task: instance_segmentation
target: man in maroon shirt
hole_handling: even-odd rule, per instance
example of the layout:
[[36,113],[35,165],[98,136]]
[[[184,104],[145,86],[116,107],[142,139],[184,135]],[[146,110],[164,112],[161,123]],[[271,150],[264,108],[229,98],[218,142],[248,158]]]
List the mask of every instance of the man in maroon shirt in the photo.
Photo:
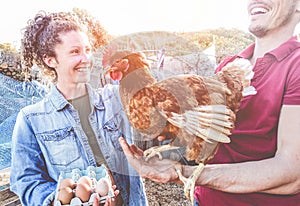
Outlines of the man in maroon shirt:
[[[195,190],[195,197],[199,205],[204,206],[295,206],[300,205],[300,71],[300,42],[294,34],[296,26],[300,20],[300,0],[248,0],[248,10],[250,22],[249,30],[256,38],[255,43],[236,56],[227,58],[218,66],[217,71],[229,62],[238,57],[249,59],[253,63],[255,75],[251,84],[257,89],[257,94],[244,98],[236,117],[236,124],[231,139],[231,143],[222,145],[213,159],[206,166],[197,181],[197,186]],[[143,177],[152,179],[161,182],[178,181],[178,175],[169,165],[175,163],[168,160],[153,160],[145,163],[142,158],[130,158],[132,155],[140,157],[135,147],[129,147],[124,140],[120,139],[121,144],[130,161]],[[188,177],[193,172],[194,166],[182,166],[184,176]]]

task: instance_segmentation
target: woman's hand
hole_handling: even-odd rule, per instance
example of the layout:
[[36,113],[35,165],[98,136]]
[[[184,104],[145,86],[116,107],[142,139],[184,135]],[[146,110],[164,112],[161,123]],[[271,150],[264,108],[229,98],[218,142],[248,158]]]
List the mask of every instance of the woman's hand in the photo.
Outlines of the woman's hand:
[[[116,185],[113,185],[112,188],[114,191],[114,196],[113,198],[107,197],[107,198],[104,204],[102,205],[105,206],[114,206],[115,204],[114,205],[115,198],[115,196],[116,198],[119,193],[119,190],[115,189],[117,188]],[[100,198],[98,194],[96,195],[95,195],[94,199],[93,206],[99,206],[100,202]]]
[[167,159],[159,160],[158,157],[154,157],[149,160],[150,161],[145,161],[143,151],[134,145],[128,145],[128,144],[124,138],[120,137],[119,141],[126,156],[129,162],[136,170],[141,176],[143,178],[148,178],[157,182],[165,183],[170,182],[176,182],[180,179],[178,179],[178,175],[175,169],[176,165],[176,168],[181,167],[180,163]]

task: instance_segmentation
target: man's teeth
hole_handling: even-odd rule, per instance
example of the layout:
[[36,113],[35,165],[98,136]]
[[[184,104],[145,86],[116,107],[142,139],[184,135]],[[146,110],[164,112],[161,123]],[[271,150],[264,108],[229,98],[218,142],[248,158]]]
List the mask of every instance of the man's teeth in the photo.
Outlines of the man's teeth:
[[253,8],[251,12],[251,15],[259,14],[263,14],[268,12],[268,10],[264,8]]

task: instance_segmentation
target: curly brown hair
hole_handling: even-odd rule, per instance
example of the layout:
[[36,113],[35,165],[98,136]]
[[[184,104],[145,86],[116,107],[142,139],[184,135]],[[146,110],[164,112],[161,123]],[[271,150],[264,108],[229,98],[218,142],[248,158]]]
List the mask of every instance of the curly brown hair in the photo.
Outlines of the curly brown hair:
[[66,12],[46,13],[45,11],[41,11],[32,19],[28,21],[28,25],[24,29],[24,34],[21,43],[22,64],[25,71],[29,71],[32,66],[36,64],[40,69],[42,73],[52,79],[56,79],[56,74],[55,70],[44,63],[43,59],[45,56],[56,57],[55,51],[54,49],[57,44],[62,43],[59,34],[71,31],[81,31],[86,32],[93,48],[95,50],[107,42],[107,34],[105,30],[98,21],[84,10],[74,8],[72,12]]

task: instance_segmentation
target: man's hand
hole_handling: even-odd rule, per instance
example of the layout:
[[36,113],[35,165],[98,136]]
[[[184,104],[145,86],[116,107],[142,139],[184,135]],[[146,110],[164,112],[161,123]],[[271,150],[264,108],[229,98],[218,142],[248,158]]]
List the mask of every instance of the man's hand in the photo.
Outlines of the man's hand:
[[157,182],[164,183],[171,182],[175,182],[179,181],[177,172],[175,170],[175,164],[177,168],[182,166],[178,162],[166,159],[160,160],[156,157],[151,158],[149,161],[145,161],[143,151],[134,145],[128,145],[128,144],[124,138],[120,137],[119,141],[126,156],[129,162],[136,170],[140,175],[143,178],[148,178]]

